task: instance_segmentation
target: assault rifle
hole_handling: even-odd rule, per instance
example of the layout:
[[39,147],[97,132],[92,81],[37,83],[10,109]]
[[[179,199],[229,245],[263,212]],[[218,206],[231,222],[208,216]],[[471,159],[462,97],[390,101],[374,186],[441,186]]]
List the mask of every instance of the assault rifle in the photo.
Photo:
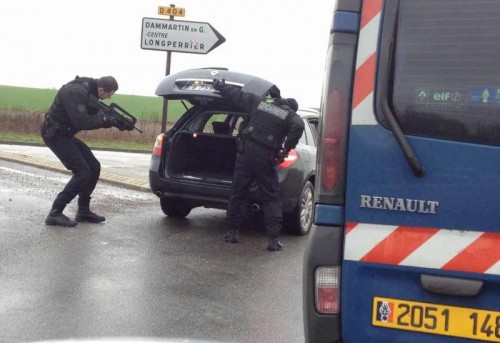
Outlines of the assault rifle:
[[144,133],[135,126],[137,119],[131,114],[117,104],[112,102],[109,106],[98,100],[97,101],[98,109],[107,115],[112,117],[117,123],[118,128],[122,127],[126,128],[127,127],[131,127],[141,133]]
[[117,125],[112,125],[122,130],[131,130],[135,129],[141,133],[144,133],[135,126],[137,119],[131,114],[117,104],[112,102],[109,106],[102,102],[95,96],[90,96],[90,106],[97,109],[105,115],[111,117],[116,124]]

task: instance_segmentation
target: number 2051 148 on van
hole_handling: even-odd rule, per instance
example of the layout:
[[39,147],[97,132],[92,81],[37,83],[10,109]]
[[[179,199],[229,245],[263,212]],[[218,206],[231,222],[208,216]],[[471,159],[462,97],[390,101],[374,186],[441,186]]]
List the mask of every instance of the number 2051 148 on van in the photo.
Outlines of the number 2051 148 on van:
[[305,342],[383,343],[394,342],[456,343],[476,341],[500,342],[500,0],[337,0],[330,30],[320,115],[315,188],[314,219],[304,258],[303,286]]

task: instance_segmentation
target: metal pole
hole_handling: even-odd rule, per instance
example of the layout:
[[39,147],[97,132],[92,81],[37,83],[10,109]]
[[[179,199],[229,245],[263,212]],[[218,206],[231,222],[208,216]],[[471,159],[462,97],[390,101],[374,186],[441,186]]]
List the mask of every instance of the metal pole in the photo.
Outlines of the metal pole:
[[[161,132],[165,132],[166,131],[166,127],[168,115],[168,100],[164,98],[162,115]],[[167,51],[166,70],[165,76],[166,76],[170,75],[171,63],[171,51]],[[170,20],[174,20],[174,16],[169,16]],[[175,4],[170,4],[170,7],[175,7]]]

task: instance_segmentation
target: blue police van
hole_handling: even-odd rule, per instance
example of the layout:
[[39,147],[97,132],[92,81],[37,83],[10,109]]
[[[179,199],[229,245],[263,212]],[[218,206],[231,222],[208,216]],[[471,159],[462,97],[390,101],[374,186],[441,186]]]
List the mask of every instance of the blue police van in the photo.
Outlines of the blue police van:
[[314,225],[310,233],[304,259],[303,290],[304,325],[306,342],[383,343],[393,342],[416,343],[500,342],[500,0],[337,0],[329,37],[320,114]]

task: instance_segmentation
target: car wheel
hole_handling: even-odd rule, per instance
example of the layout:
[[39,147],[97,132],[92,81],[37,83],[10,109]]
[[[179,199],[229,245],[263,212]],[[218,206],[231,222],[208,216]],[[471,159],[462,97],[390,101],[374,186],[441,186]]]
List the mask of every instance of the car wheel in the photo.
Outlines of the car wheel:
[[184,202],[178,199],[174,199],[166,197],[161,197],[160,202],[161,208],[164,214],[170,217],[175,218],[185,218],[190,212],[192,208]]
[[285,224],[287,229],[294,233],[298,235],[307,235],[311,228],[313,221],[314,199],[314,187],[312,183],[307,181],[304,186],[301,192],[300,198],[297,206],[292,212],[284,215]]

